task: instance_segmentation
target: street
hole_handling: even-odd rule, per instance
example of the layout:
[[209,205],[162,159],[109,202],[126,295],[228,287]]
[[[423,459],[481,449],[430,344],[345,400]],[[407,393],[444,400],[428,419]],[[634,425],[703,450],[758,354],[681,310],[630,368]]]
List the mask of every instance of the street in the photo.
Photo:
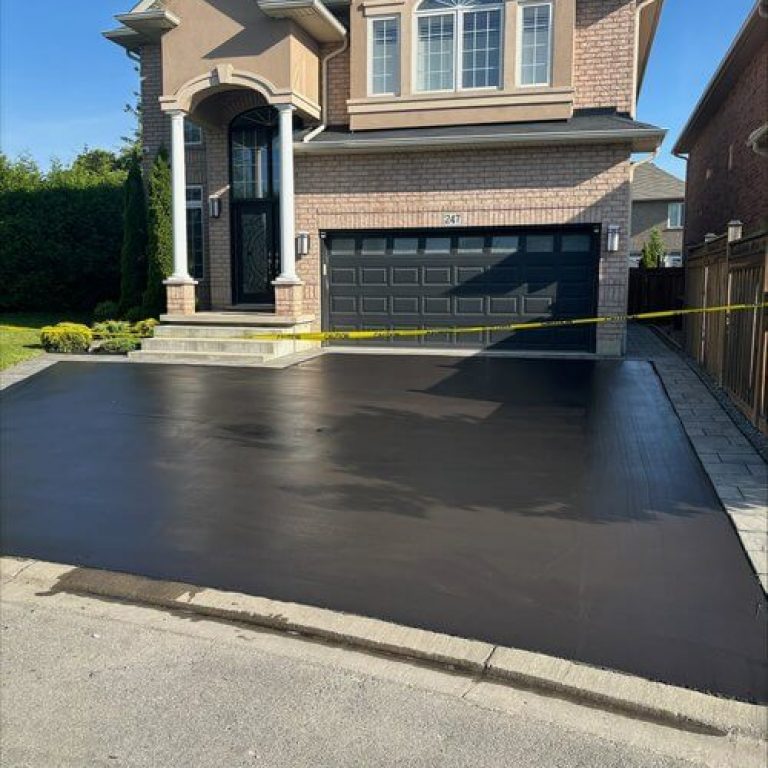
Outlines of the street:
[[585,707],[555,698],[399,661],[285,635],[183,614],[61,593],[47,595],[26,582],[10,580],[2,587],[2,683],[1,764],[29,768],[57,766],[246,766],[334,768],[345,766],[476,766],[480,768],[520,766],[626,768],[681,768],[693,766],[764,768],[764,747],[746,740],[686,732]]

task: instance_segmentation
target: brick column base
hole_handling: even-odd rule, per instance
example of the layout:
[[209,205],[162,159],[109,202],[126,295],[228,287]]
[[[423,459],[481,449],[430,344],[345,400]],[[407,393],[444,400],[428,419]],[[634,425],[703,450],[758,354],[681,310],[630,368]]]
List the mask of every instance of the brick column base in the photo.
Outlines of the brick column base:
[[173,315],[194,315],[196,310],[196,294],[195,289],[197,284],[195,281],[183,282],[169,280],[164,283],[166,287],[167,305],[167,313]]
[[297,317],[303,314],[303,299],[304,297],[303,284],[299,283],[283,283],[276,281],[273,283],[275,291],[275,311],[278,316],[289,317]]

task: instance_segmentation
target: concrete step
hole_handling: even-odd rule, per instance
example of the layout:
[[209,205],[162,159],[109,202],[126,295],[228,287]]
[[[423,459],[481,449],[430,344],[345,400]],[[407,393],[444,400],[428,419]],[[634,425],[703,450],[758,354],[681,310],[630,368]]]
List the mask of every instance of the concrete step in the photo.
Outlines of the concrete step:
[[199,312],[192,315],[177,315],[165,314],[160,317],[161,323],[166,324],[194,326],[235,326],[246,327],[287,328],[313,322],[315,316],[309,315],[302,315],[294,317],[279,316],[271,313],[225,311],[223,312]]
[[252,365],[256,366],[264,364],[267,360],[263,355],[247,355],[235,353],[221,353],[167,352],[152,352],[141,350],[129,353],[130,361],[145,363],[156,363],[231,366],[245,366]]
[[229,338],[244,339],[249,336],[266,335],[283,335],[296,332],[307,332],[311,330],[311,323],[304,323],[286,327],[254,326],[235,326],[217,325],[211,326],[172,324],[155,326],[154,333],[155,338],[178,338],[182,339],[205,338]]
[[281,342],[269,341],[263,342],[234,338],[209,338],[157,337],[143,340],[142,345],[142,350],[148,352],[185,352],[218,354],[223,353],[231,353],[272,357],[282,353],[294,351],[292,342]]

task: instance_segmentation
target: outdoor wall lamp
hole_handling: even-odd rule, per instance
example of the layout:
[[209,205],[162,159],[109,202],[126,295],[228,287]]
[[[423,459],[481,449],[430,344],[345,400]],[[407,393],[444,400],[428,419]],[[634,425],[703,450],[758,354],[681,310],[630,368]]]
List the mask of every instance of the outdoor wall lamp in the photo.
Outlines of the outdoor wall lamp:
[[221,199],[216,196],[209,196],[209,214],[211,218],[219,218],[221,215]]
[[297,256],[302,257],[308,255],[310,248],[310,237],[309,232],[301,231],[297,234],[296,241],[296,250]]
[[618,225],[608,225],[607,230],[607,251],[612,253],[619,252],[620,236],[620,229]]
[[727,239],[729,243],[733,242],[742,238],[743,228],[743,223],[738,220],[733,220],[728,223],[728,235]]

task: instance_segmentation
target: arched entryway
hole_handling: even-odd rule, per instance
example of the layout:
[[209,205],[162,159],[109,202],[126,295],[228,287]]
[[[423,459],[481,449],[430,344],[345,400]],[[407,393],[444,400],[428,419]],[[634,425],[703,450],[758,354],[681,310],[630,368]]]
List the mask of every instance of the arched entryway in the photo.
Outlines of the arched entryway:
[[280,185],[280,153],[277,109],[270,106],[262,106],[243,113],[230,122],[229,135],[232,266],[232,301],[234,305],[274,305],[274,281],[280,273],[279,203]]

